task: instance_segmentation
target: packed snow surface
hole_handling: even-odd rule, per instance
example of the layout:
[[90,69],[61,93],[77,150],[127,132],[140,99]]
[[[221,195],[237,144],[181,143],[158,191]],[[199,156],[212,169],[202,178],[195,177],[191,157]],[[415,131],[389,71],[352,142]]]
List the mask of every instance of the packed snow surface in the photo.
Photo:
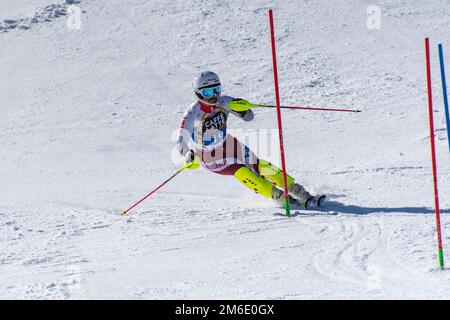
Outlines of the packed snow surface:
[[[379,29],[367,22],[374,13],[373,1],[359,0],[332,1],[266,0],[235,1],[89,0],[78,1],[0,1],[0,148],[0,298],[51,299],[194,299],[267,298],[280,299],[375,298],[450,298],[450,272],[438,269],[426,91],[424,38],[430,36],[442,230],[445,256],[450,255],[450,161],[438,65],[437,42],[442,42],[450,66],[450,6],[447,0],[420,1],[382,0],[376,3],[381,18]],[[311,192],[329,194],[329,204],[321,210],[297,210],[287,219],[282,208],[250,191],[230,177],[216,175],[203,169],[184,172],[123,218],[120,213],[176,171],[180,164],[175,162],[175,134],[184,111],[194,99],[190,85],[196,73],[209,68],[220,75],[224,93],[258,103],[275,103],[267,12],[271,7],[274,11],[282,104],[318,107],[358,108],[361,114],[282,110],[287,170]],[[262,157],[279,164],[275,110],[255,109],[255,120],[249,123],[230,118],[232,132]],[[73,17],[65,11],[70,4],[80,7],[80,28],[69,28],[67,21]],[[256,140],[269,136],[276,140],[268,152]],[[24,27],[6,28],[12,21],[29,23]],[[52,5],[65,9],[53,16]],[[49,19],[32,20],[39,12]]]
[[45,7],[47,5],[52,1],[50,0],[16,0],[12,1],[0,1],[0,19],[9,18],[16,18],[20,16],[29,14],[39,8]]

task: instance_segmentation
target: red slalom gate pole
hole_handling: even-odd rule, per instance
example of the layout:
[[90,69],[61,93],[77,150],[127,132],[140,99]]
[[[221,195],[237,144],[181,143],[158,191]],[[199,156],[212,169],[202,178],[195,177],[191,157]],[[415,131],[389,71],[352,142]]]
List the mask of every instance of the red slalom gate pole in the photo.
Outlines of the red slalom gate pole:
[[440,215],[439,201],[438,190],[437,169],[436,160],[435,141],[433,111],[432,93],[431,76],[430,59],[429,38],[425,38],[426,60],[427,82],[428,99],[429,119],[430,132],[431,152],[433,174],[434,188],[435,211],[436,219],[438,246],[439,264],[441,269],[445,268],[444,267],[444,262],[442,242],[441,232]]
[[279,90],[278,79],[277,66],[276,53],[275,38],[273,17],[273,13],[271,9],[269,11],[269,19],[271,42],[272,54],[274,78],[274,83],[276,100],[277,112],[278,125],[279,133],[280,151],[281,155],[281,162],[283,174],[283,181],[284,189],[285,203],[286,215],[290,216],[289,198],[287,181],[285,160],[283,139],[282,126],[280,99]]

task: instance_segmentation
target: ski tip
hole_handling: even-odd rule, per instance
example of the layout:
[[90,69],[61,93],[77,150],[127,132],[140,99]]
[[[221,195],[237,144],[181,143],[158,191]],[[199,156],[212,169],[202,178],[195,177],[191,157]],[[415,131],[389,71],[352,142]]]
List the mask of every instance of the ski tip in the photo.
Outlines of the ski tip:
[[360,110],[356,110],[353,112],[358,113],[363,112]]
[[127,212],[126,211],[122,211],[121,215],[124,216],[126,216]]

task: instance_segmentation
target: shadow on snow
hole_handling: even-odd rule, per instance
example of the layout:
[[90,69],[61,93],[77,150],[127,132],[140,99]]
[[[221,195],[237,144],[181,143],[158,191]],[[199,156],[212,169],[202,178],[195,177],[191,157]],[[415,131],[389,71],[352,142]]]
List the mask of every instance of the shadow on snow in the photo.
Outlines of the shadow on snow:
[[[296,212],[291,212],[291,217],[301,216],[322,215],[352,214],[353,215],[366,215],[374,213],[383,213],[416,214],[434,214],[435,210],[430,208],[422,207],[367,207],[355,205],[348,205],[335,201],[328,201],[323,208],[312,207],[311,211],[300,208],[291,208],[291,210]],[[440,209],[440,214],[445,214],[450,213],[450,209]],[[273,215],[281,216],[285,216],[285,212],[278,212]]]

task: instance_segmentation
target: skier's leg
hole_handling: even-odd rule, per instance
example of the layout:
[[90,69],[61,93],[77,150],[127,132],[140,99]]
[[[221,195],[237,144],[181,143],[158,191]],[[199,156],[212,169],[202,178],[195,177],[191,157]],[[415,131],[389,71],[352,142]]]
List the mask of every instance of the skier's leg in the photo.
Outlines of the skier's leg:
[[[284,205],[284,191],[279,189],[274,186],[271,182],[257,174],[249,168],[245,166],[241,166],[234,174],[237,180],[243,184],[250,189],[262,195],[267,198],[271,197],[270,198],[274,200],[280,205]],[[296,207],[301,207],[307,208],[311,200],[305,203],[303,203],[291,196],[289,196],[289,201],[291,206]]]
[[[284,200],[284,192],[277,188],[283,188],[283,181],[282,170],[268,162],[260,159],[244,144],[230,135],[228,135],[223,145],[219,148],[206,152],[205,150],[201,151],[202,165],[208,170],[218,174],[235,176],[239,181],[253,191],[261,194],[267,198],[271,198],[282,205]],[[305,208],[312,200],[305,196],[299,200],[289,196],[290,201],[293,206],[301,206]],[[288,186],[295,188],[294,179],[288,175]]]
[[[282,188],[284,187],[283,178],[283,172],[281,169],[269,162],[261,159],[259,159],[258,165],[258,169],[261,175],[261,176],[275,184],[277,187]],[[295,182],[294,178],[287,174],[286,177],[287,177],[288,191],[290,194],[299,199],[302,204],[307,208],[307,203],[312,202],[313,198],[305,189],[304,187],[299,184]]]
[[275,188],[271,182],[263,178],[248,167],[242,164],[233,164],[222,168],[221,170],[211,171],[217,174],[226,175],[232,175],[240,182],[248,188],[255,192],[260,194],[267,198],[271,198],[273,190],[279,190]]
[[237,180],[250,189],[262,195],[267,198],[271,197],[273,189],[272,183],[265,179],[257,175],[251,170],[247,166],[243,166],[237,170],[234,174]]
[[[258,170],[261,175],[261,176],[275,184],[277,186],[281,188],[283,188],[284,185],[283,180],[283,173],[281,169],[269,162],[265,160],[259,159],[258,164]],[[286,177],[287,177],[287,181],[288,187],[292,185],[294,182],[294,178],[287,174]]]

